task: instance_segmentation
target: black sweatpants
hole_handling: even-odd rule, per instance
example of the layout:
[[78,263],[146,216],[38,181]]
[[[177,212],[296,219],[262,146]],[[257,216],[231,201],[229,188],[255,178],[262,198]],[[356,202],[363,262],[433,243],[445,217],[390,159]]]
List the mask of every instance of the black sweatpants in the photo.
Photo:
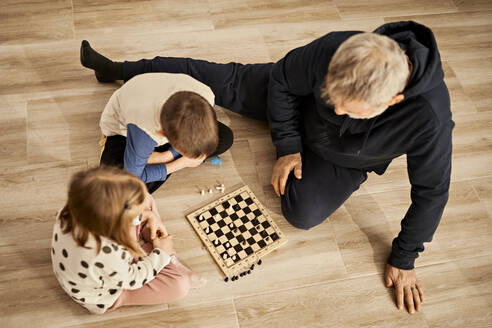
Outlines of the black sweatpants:
[[[104,150],[101,156],[100,163],[102,165],[115,166],[123,168],[124,164],[124,154],[126,146],[126,137],[119,135],[107,137]],[[219,142],[216,150],[210,157],[221,154],[228,150],[232,146],[233,140],[233,134],[230,128],[218,121],[219,133]],[[147,189],[151,194],[159,188],[169,178],[171,174],[169,174],[165,181],[157,181],[146,183]],[[171,145],[168,143],[154,149],[155,152],[164,152],[170,149]]]
[[[273,63],[257,64],[245,64],[233,63],[221,64],[188,58],[156,57],[151,60],[142,59],[136,62],[126,62],[122,65],[125,82],[138,74],[150,72],[184,73],[209,86],[215,95],[216,104],[242,115],[252,118],[265,121],[267,117],[267,105],[268,85],[270,73]],[[285,195],[281,197],[282,212],[287,220],[294,226],[301,229],[309,229],[321,223],[343,204],[348,197],[366,180],[367,176],[366,172],[337,166],[323,159],[311,151],[305,146],[302,155],[303,169],[301,180],[297,180],[291,172],[286,185]]]

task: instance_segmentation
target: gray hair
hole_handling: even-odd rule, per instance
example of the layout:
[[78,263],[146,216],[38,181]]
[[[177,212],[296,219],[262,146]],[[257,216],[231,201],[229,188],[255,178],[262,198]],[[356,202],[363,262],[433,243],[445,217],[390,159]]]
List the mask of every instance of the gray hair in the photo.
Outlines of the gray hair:
[[409,72],[408,59],[396,41],[386,36],[373,33],[359,33],[345,40],[336,51],[330,62],[325,80],[325,84],[322,88],[322,97],[327,101],[341,101],[354,100],[363,101],[373,106],[378,106],[391,100],[393,96],[403,91],[405,87]]

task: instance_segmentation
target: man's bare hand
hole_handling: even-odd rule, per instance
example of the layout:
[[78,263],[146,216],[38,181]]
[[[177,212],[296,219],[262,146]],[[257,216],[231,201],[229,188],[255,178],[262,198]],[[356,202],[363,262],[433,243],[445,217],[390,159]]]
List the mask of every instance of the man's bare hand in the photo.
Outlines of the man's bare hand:
[[297,179],[302,179],[302,159],[300,153],[296,153],[279,157],[274,167],[272,175],[271,182],[277,195],[284,195],[286,183],[289,175],[291,171],[294,171],[294,174]]
[[416,278],[415,269],[409,270],[405,270],[399,269],[387,264],[385,272],[385,279],[386,287],[394,287],[396,295],[396,302],[398,309],[402,309],[405,302],[408,312],[412,314],[416,311],[420,311],[422,302],[424,301],[424,295],[422,287]]

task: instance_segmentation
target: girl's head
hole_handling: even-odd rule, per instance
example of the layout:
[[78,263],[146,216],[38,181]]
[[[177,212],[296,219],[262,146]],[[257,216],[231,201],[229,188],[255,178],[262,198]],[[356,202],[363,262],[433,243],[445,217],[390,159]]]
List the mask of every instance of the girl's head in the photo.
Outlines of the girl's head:
[[71,180],[68,193],[68,200],[60,215],[63,233],[71,232],[74,239],[79,246],[84,247],[91,233],[96,240],[99,253],[101,246],[101,236],[107,237],[124,246],[135,256],[144,256],[145,253],[131,234],[134,227],[133,220],[141,214],[145,208],[146,188],[143,182],[131,174],[121,169],[110,167],[99,167],[75,173]]

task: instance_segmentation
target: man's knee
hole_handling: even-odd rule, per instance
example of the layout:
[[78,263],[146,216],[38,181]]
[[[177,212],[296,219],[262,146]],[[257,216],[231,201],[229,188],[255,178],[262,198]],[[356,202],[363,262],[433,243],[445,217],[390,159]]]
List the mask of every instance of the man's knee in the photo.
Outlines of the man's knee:
[[294,202],[290,201],[283,196],[281,205],[283,214],[287,221],[293,226],[299,229],[308,230],[320,224],[332,214],[337,209],[338,208],[329,204],[322,204],[325,206],[320,206],[306,199],[299,199]]

